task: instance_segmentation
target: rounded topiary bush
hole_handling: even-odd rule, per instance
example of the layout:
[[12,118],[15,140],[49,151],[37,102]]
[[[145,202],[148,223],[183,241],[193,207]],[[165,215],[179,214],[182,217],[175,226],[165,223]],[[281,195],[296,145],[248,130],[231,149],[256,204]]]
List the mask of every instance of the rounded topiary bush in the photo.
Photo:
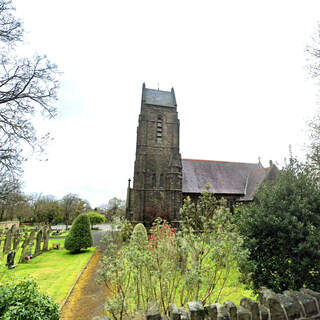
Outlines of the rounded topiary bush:
[[8,282],[4,284],[0,284],[0,319],[13,320],[35,320],[39,319],[44,320],[59,320],[59,307],[57,303],[52,300],[49,296],[40,292],[38,285],[34,279],[27,279],[16,282]]
[[80,214],[74,221],[70,230],[65,240],[65,245],[64,243],[65,249],[66,249],[72,252],[79,252],[82,250],[80,249],[85,249],[92,246],[93,244],[92,234],[91,234],[89,217],[85,214]]

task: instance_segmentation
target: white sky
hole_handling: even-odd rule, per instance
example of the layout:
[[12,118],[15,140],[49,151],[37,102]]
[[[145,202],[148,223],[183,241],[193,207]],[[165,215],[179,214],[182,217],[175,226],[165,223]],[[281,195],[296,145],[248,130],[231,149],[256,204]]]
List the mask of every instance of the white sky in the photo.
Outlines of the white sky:
[[37,192],[54,195],[59,198],[70,192],[90,201],[92,206],[99,206],[115,196],[125,199],[128,177],[132,178],[135,154],[136,132],[140,107],[142,82],[146,82],[146,87],[168,90],[173,86],[175,90],[181,127],[180,150],[183,158],[251,162],[257,162],[259,156],[266,167],[270,158],[281,165],[288,154],[288,145],[292,144],[294,154],[302,155],[302,148],[306,138],[306,121],[314,114],[317,107],[317,86],[307,77],[305,48],[312,36],[320,19],[320,0],[240,0],[183,1],[173,0],[152,1],[96,0],[87,1],[77,0],[16,0],[17,14],[24,22],[27,44],[39,53],[46,53],[51,61],[57,63],[63,73],[58,103],[59,115],[54,121],[38,123],[39,130],[50,130],[54,139],[47,147],[48,162],[40,162],[34,158],[25,165],[25,193]]

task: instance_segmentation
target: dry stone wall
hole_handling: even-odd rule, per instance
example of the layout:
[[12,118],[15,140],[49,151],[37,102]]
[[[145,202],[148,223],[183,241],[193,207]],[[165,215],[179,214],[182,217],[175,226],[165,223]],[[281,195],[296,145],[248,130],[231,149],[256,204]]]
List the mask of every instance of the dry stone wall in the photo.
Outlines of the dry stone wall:
[[[259,303],[248,298],[243,298],[240,302],[240,306],[236,306],[232,301],[227,301],[222,305],[218,303],[204,306],[201,301],[197,301],[188,303],[188,308],[179,308],[172,304],[170,305],[169,316],[170,320],[276,320],[313,319],[320,320],[320,311],[319,307],[320,297],[320,293],[307,289],[302,289],[299,291],[284,291],[283,294],[277,294],[270,290],[266,289],[262,289],[259,295]],[[146,320],[160,320],[164,318],[160,314],[159,310],[155,304],[150,304],[146,313]]]
[[5,222],[0,222],[0,228],[3,229],[11,229],[13,225],[14,225],[17,230],[19,227],[19,221],[3,221]]

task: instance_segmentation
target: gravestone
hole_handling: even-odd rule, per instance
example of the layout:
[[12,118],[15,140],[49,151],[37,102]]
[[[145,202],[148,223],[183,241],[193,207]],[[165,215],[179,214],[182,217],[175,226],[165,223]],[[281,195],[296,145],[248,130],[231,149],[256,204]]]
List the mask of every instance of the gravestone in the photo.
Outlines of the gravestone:
[[7,230],[5,240],[3,248],[3,253],[6,254],[11,250],[12,234],[11,230]]
[[[25,259],[27,260],[31,259],[33,258],[32,251],[33,244],[32,242],[27,246],[26,255],[25,253]],[[29,258],[27,259],[26,258],[27,256]]]
[[41,253],[41,245],[43,234],[43,230],[44,229],[40,228],[37,234],[36,239],[36,245],[34,253],[35,256]]
[[9,268],[7,269],[11,269],[15,268],[14,262],[15,254],[15,250],[10,250],[8,253],[7,257],[7,261],[6,266]]
[[4,238],[4,233],[2,229],[0,229],[0,246],[1,248],[2,241]]
[[50,234],[50,227],[48,226],[44,228],[43,239],[43,251],[48,251],[49,238]]
[[15,230],[13,236],[13,250],[17,250],[18,247],[21,239],[21,232],[20,234],[19,230]]
[[21,263],[25,261],[26,254],[28,249],[28,246],[31,245],[31,249],[32,248],[35,232],[35,230],[32,230],[28,236],[28,234],[26,231],[24,241],[22,245],[22,249],[21,256],[20,255],[19,263]]

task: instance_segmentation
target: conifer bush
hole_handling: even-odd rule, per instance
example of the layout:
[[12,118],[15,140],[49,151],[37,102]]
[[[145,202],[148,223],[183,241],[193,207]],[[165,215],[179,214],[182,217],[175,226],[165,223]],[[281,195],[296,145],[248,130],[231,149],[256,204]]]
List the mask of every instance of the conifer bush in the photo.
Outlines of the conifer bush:
[[85,214],[80,214],[74,221],[70,230],[65,240],[65,245],[64,243],[65,249],[66,249],[74,253],[80,252],[82,250],[80,249],[85,249],[91,247],[93,244],[92,234],[91,234],[89,217]]

